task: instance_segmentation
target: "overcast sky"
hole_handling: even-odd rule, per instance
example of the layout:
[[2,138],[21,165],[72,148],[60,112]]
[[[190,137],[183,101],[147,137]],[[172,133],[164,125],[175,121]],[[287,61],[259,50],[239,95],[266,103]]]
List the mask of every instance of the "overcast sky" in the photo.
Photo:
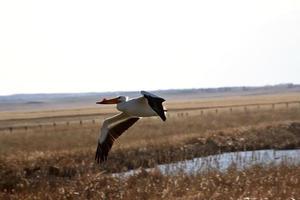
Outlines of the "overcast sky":
[[52,0],[20,1],[8,0],[0,2],[0,94],[27,93],[72,92],[88,92],[153,89],[218,87],[222,86],[261,85],[283,83],[289,82],[300,83],[300,0],[256,0],[246,1],[240,0],[178,1],[174,0],[128,1],[98,1]]

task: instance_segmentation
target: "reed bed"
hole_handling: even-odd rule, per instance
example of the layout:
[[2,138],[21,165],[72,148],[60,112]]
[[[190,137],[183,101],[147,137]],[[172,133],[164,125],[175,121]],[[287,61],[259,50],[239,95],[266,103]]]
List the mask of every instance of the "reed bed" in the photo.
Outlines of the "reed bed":
[[[129,199],[221,199],[298,199],[300,195],[300,166],[287,164],[284,163],[278,166],[271,165],[265,166],[258,165],[242,170],[238,170],[233,166],[225,172],[221,172],[217,170],[200,173],[194,175],[178,174],[174,176],[164,175],[157,171],[148,172],[142,169],[139,173],[125,179],[117,178],[108,175],[88,173],[81,176],[71,177],[57,177],[53,175],[49,176],[47,180],[40,183],[36,180],[28,181],[23,180],[14,189],[4,189],[0,194],[0,199]],[[18,177],[12,176],[10,180],[13,182]]]

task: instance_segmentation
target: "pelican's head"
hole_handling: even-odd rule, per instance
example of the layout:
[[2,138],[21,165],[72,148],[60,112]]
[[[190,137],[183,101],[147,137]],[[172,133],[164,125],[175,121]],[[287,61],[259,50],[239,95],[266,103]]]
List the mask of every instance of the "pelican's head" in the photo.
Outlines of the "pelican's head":
[[125,102],[128,100],[128,97],[124,96],[118,96],[118,97],[110,99],[105,99],[105,98],[101,101],[95,103],[97,104],[117,104]]

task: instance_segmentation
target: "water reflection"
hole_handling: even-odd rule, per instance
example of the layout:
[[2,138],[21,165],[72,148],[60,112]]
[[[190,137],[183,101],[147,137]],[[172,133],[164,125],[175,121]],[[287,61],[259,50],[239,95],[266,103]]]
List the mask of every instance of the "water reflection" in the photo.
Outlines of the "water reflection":
[[[243,169],[257,164],[264,165],[272,164],[277,165],[281,163],[290,164],[300,164],[300,149],[293,150],[266,150],[246,151],[225,153],[221,154],[204,157],[195,158],[191,160],[187,160],[174,163],[159,165],[155,168],[165,175],[174,175],[179,173],[194,174],[208,171],[213,170],[224,171],[234,164],[237,169]],[[113,176],[118,177],[127,177],[136,173],[140,173],[140,170],[133,170],[126,172],[113,174]],[[150,168],[145,170],[148,171],[154,170],[154,168]]]

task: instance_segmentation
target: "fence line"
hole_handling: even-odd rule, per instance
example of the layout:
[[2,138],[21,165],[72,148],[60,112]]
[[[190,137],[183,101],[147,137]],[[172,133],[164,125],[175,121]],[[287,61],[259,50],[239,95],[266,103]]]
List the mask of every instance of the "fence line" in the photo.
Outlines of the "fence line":
[[[257,104],[246,104],[236,105],[216,106],[187,108],[169,109],[170,112],[177,112],[177,116],[178,117],[188,117],[190,113],[186,112],[178,112],[179,111],[195,111],[200,110],[200,114],[203,115],[205,110],[210,110],[214,111],[215,114],[218,114],[220,109],[229,109],[229,112],[232,113],[234,112],[234,108],[243,108],[244,112],[248,112],[249,111],[249,107],[256,107],[257,110],[260,110],[262,106],[271,106],[271,110],[274,111],[276,107],[276,105],[285,105],[284,108],[289,109],[291,104],[299,104],[299,109],[300,107],[300,101],[291,101],[289,102],[265,103]],[[19,129],[17,130],[23,129],[27,132],[29,128],[38,128],[42,129],[42,128],[47,126],[51,126],[55,128],[56,126],[64,124],[68,126],[70,126],[71,123],[76,124],[80,126],[84,126],[84,124],[89,123],[96,125],[96,119],[89,119],[84,120],[81,119],[77,120],[70,120],[63,122],[55,122],[57,121],[40,124],[36,124],[17,126],[11,127],[13,126],[1,127],[0,126],[0,131],[4,131],[6,130],[12,133],[14,129]],[[168,117],[172,116],[168,114]],[[101,121],[103,120],[98,120]]]
[[279,102],[273,103],[275,102],[269,103],[262,103],[256,104],[258,103],[248,104],[236,104],[230,105],[212,106],[204,106],[188,108],[172,108],[167,110],[170,111],[182,111],[199,110],[218,109],[225,108],[246,107],[252,107],[257,106],[259,109],[261,106],[265,106],[274,104],[278,105],[282,104],[286,104],[286,107],[289,107],[290,104],[297,104],[297,102],[300,106],[300,101],[291,101],[287,102]]

